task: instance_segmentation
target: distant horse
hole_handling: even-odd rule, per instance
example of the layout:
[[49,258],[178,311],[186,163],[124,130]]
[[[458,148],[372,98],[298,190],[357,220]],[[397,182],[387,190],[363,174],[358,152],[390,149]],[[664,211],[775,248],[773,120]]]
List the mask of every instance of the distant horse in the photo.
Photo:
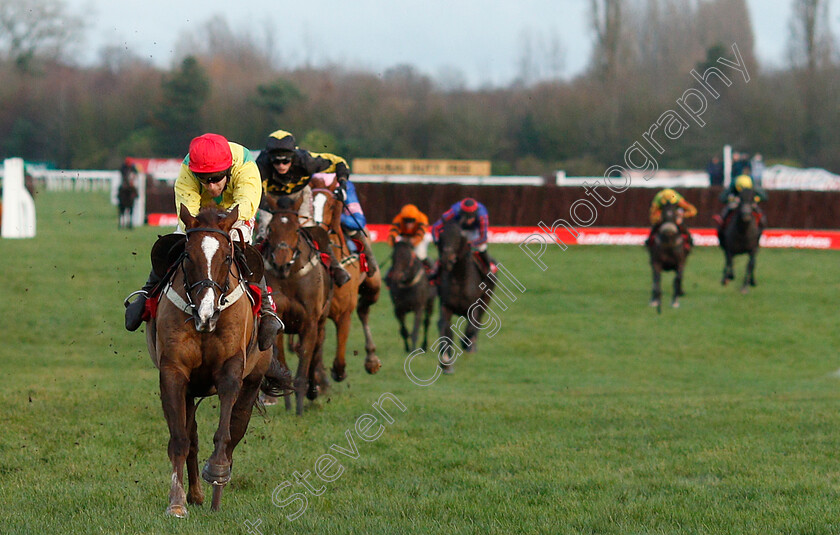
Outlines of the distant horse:
[[[328,271],[321,261],[321,257],[312,240],[300,226],[297,213],[288,197],[275,198],[266,194],[265,199],[272,217],[269,223],[266,241],[262,252],[265,260],[267,282],[272,287],[278,313],[285,325],[285,333],[299,335],[299,341],[295,346],[299,361],[294,387],[296,398],[296,410],[298,415],[302,415],[304,394],[313,401],[318,395],[318,379],[316,375],[325,335],[325,327],[332,295],[332,284]],[[285,359],[282,334],[280,334],[275,345],[278,361],[285,367]]]
[[[234,259],[234,248],[229,232],[239,216],[236,206],[230,213],[221,212],[215,207],[205,208],[194,218],[182,204],[179,216],[186,226],[185,248],[159,301],[156,316],[148,322],[147,343],[151,359],[160,372],[160,395],[170,434],[168,450],[172,466],[171,484],[167,514],[181,518],[187,517],[186,503],[202,504],[204,496],[198,476],[198,438],[195,414],[197,406],[195,399],[218,394],[220,409],[219,425],[214,437],[215,447],[202,472],[202,477],[213,486],[212,510],[219,510],[223,487],[230,481],[233,451],[245,434],[264,374],[270,364],[271,352],[259,351],[256,334],[257,322],[243,277]],[[185,494],[182,471],[186,460],[190,493]]]
[[675,308],[679,306],[678,298],[684,295],[682,288],[682,278],[689,251],[686,246],[685,239],[678,227],[682,220],[682,210],[675,205],[670,204],[663,207],[661,213],[662,221],[657,231],[652,237],[648,245],[650,260],[653,276],[653,284],[650,305],[661,311],[661,275],[663,271],[674,271],[673,292],[671,306]]
[[[394,311],[400,326],[400,333],[404,342],[405,351],[410,352],[418,347],[417,343],[420,329],[421,321],[423,322],[423,338],[422,349],[426,350],[428,341],[428,330],[436,296],[435,288],[431,285],[424,264],[417,256],[414,250],[414,246],[408,241],[397,241],[394,245],[391,258],[391,267],[385,278],[394,307]],[[411,343],[409,345],[409,334],[406,328],[405,320],[407,313],[414,313],[413,329],[410,335]]]
[[354,308],[363,326],[366,353],[365,364],[366,371],[371,374],[375,373],[381,368],[381,362],[376,355],[376,350],[369,324],[370,307],[378,301],[381,287],[381,275],[378,269],[371,277],[362,267],[359,253],[351,253],[340,226],[342,203],[334,195],[339,183],[332,175],[313,174],[311,183],[315,223],[328,232],[334,245],[339,251],[336,255],[344,268],[351,276],[351,280],[342,286],[334,289],[329,317],[335,323],[337,344],[335,357],[331,370],[332,377],[337,381],[343,381],[346,377],[346,364],[345,355],[352,317]]
[[733,257],[742,254],[748,254],[749,258],[746,268],[744,281],[740,291],[746,294],[749,286],[756,286],[754,271],[762,228],[759,222],[761,216],[758,210],[755,192],[751,189],[744,189],[739,194],[736,207],[724,223],[721,246],[724,252],[725,260],[721,284],[726,285],[728,281],[734,279],[733,262]]
[[[483,307],[472,307],[480,299],[489,305],[490,295],[487,290],[492,291],[495,286],[495,281],[483,273],[466,236],[458,223],[452,221],[445,223],[438,240],[439,259],[438,290],[440,302],[439,332],[441,336],[453,341],[452,315],[463,317],[467,320],[464,334],[465,338],[461,338],[462,348],[468,352],[477,352],[477,329],[473,323],[480,324],[484,311]],[[449,361],[440,363],[444,373],[451,373],[454,361],[453,350],[448,349]],[[472,312],[474,316],[470,322],[468,315]]]
[[133,217],[134,205],[138,195],[137,188],[130,182],[124,182],[119,186],[117,195],[119,212],[119,228],[133,229]]

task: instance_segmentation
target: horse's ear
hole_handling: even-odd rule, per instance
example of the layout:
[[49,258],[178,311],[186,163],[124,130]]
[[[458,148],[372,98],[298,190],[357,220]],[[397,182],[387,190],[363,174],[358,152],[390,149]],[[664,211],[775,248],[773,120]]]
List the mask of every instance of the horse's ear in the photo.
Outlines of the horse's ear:
[[236,204],[219,223],[221,229],[226,232],[229,232],[238,219],[239,217],[239,208]]
[[196,226],[196,218],[192,216],[185,204],[180,204],[179,213],[179,218],[184,222],[185,228],[191,228]]
[[271,211],[277,211],[278,207],[277,202],[273,196],[267,193],[264,196],[265,200]]

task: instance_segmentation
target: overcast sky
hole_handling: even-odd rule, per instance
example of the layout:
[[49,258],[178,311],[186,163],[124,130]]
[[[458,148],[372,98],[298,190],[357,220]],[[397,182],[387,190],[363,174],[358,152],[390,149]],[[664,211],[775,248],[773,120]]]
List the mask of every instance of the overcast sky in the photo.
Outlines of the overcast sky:
[[[120,45],[164,68],[170,67],[176,42],[184,30],[201,25],[215,15],[222,15],[237,33],[241,27],[250,26],[259,41],[269,25],[276,25],[276,48],[287,66],[293,67],[306,62],[317,65],[332,62],[379,72],[398,64],[411,64],[424,73],[437,77],[456,71],[461,72],[470,86],[508,84],[518,75],[524,33],[534,36],[533,46],[548,51],[557,41],[563,48],[562,76],[568,77],[578,74],[586,65],[593,40],[587,24],[587,0],[344,0],[249,0],[242,3],[216,0],[66,0],[72,12],[83,14],[89,25],[83,63],[96,62],[101,46]],[[753,21],[758,59],[766,66],[783,65],[791,0],[748,0]],[[835,35],[840,35],[839,0],[830,0],[831,25]]]

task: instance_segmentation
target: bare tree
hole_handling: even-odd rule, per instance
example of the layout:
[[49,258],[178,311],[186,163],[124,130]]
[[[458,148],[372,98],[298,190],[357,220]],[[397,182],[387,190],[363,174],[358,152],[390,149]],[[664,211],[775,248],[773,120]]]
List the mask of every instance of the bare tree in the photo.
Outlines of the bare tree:
[[595,34],[596,40],[593,53],[594,65],[597,72],[607,80],[613,79],[617,74],[621,50],[622,32],[622,17],[625,0],[590,0],[590,21]]
[[829,27],[828,0],[794,0],[792,8],[792,16],[789,24],[790,30],[789,51],[791,62],[794,67],[805,67],[809,73],[813,73],[830,62],[833,48],[833,38]]
[[33,67],[33,60],[39,57],[58,59],[67,54],[67,46],[80,41],[85,24],[82,19],[69,13],[63,0],[3,0],[0,4],[0,51],[22,71],[30,71]]

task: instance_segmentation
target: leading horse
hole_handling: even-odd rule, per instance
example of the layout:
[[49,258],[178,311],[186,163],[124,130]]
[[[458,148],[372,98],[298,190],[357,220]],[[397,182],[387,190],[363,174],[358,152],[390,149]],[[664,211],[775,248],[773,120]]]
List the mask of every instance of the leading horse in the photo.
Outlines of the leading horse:
[[354,308],[362,324],[365,340],[366,357],[364,365],[367,372],[374,375],[381,367],[381,362],[376,354],[376,350],[369,324],[370,307],[378,301],[381,288],[381,270],[377,270],[373,275],[368,275],[359,253],[351,253],[340,225],[340,218],[342,211],[342,202],[334,196],[339,183],[332,174],[314,174],[311,180],[314,219],[318,226],[328,232],[334,246],[339,250],[336,255],[344,268],[351,276],[350,281],[334,290],[329,316],[335,325],[337,342],[335,358],[331,370],[332,378],[340,382],[346,378],[346,347]]
[[[204,496],[198,476],[198,438],[195,414],[197,406],[196,399],[218,394],[220,408],[218,428],[214,436],[214,450],[202,470],[202,477],[213,486],[212,510],[219,510],[223,487],[230,481],[233,451],[245,434],[263,377],[270,363],[271,351],[258,351],[256,318],[241,269],[234,259],[234,247],[229,233],[238,217],[238,206],[228,214],[215,207],[203,208],[195,218],[181,204],[180,215],[186,230],[184,250],[159,301],[156,316],[148,321],[147,342],[150,356],[159,373],[161,403],[170,433],[168,451],[172,468],[168,514],[180,518],[187,517],[186,503],[203,504]],[[188,475],[189,493],[185,493],[183,475],[185,461]]]
[[682,278],[689,251],[679,227],[682,221],[682,210],[672,203],[663,207],[661,211],[661,224],[648,244],[649,254],[653,277],[652,296],[649,304],[661,312],[661,300],[662,296],[661,283],[661,275],[663,271],[674,271],[673,292],[671,306],[675,308],[679,306],[678,298],[684,295],[682,288]]
[[755,193],[753,189],[744,189],[738,194],[737,206],[724,223],[721,246],[725,256],[725,264],[721,281],[721,285],[726,285],[728,281],[734,279],[733,258],[738,255],[747,254],[749,258],[746,268],[744,280],[740,291],[746,295],[749,286],[756,286],[755,274],[754,274],[762,227],[760,223],[761,215]]
[[[439,331],[441,336],[453,341],[453,329],[451,323],[453,315],[459,316],[467,321],[466,329],[461,339],[463,349],[469,352],[477,352],[477,332],[486,306],[489,306],[490,295],[495,286],[495,279],[484,274],[460,225],[454,221],[449,221],[443,226],[438,240],[439,260],[440,264],[438,278],[440,306]],[[447,351],[448,357],[439,362],[444,373],[452,373],[455,358],[453,348],[449,347]],[[482,303],[478,300],[483,300],[484,306],[473,306]]]

